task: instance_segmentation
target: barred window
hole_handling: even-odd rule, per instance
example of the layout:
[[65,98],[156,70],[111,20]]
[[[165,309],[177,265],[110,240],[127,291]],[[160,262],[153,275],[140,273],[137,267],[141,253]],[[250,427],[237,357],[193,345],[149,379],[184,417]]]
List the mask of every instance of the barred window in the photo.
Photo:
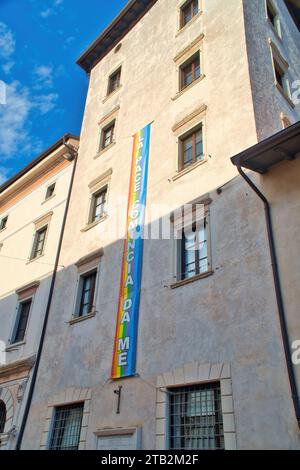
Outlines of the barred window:
[[170,449],[181,449],[210,450],[224,449],[224,440],[221,399],[220,383],[213,383],[209,384],[205,384],[182,387],[169,390],[170,396]]
[[79,445],[84,403],[78,403],[71,405],[63,406],[55,408],[53,426],[49,449],[52,450],[78,450]]
[[0,401],[0,434],[5,432],[4,431],[6,422],[6,407],[5,403],[1,400]]

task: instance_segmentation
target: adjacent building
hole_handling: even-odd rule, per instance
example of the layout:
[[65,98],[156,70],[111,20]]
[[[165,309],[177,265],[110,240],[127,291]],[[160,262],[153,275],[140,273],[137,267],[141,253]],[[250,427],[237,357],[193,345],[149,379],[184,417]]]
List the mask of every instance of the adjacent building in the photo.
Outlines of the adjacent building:
[[[257,449],[300,448],[300,433],[293,403],[278,307],[264,213],[261,201],[238,173],[230,158],[239,155],[234,165],[259,172],[251,175],[274,206],[273,223],[289,340],[300,339],[297,317],[299,266],[295,253],[299,252],[299,125],[300,108],[295,97],[295,83],[300,75],[300,33],[285,2],[272,0],[131,0],[118,16],[79,59],[78,63],[90,77],[73,188],[65,229],[41,361],[22,444],[23,449]],[[139,311],[135,375],[116,380],[111,373],[114,348],[127,211],[133,146],[144,145],[141,131],[150,125],[146,220]],[[130,349],[127,338],[118,338],[118,351]],[[251,165],[241,153],[253,147],[250,153],[256,163]],[[190,217],[183,224],[180,214],[187,205]],[[170,237],[162,236],[163,226],[170,224]],[[299,372],[294,371],[296,386],[300,387]],[[124,356],[119,354],[119,367],[123,367]],[[279,132],[275,141],[264,140]]]
[[[10,449],[15,447],[16,434],[22,420],[23,409],[39,343],[58,246],[74,162],[70,157],[70,151],[64,145],[62,138],[20,172],[0,187],[0,274],[1,278],[0,289],[0,448]],[[67,134],[64,141],[78,149],[78,138]]]

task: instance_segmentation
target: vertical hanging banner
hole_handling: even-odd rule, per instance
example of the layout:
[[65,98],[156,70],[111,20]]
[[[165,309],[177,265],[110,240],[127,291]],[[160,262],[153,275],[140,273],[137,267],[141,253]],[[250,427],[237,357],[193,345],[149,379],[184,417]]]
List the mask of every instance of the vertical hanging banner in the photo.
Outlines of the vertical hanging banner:
[[141,282],[142,272],[143,246],[143,230],[145,219],[145,210],[147,190],[148,166],[149,155],[150,133],[151,123],[135,134],[134,139],[129,193],[127,215],[126,232],[124,244],[118,309],[111,376],[112,379],[133,376],[136,372],[136,361],[137,337]]

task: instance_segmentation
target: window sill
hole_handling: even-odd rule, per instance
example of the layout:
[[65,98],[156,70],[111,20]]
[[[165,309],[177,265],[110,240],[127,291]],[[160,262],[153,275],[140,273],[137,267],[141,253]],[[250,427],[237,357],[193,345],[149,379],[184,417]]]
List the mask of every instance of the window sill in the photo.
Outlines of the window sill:
[[204,74],[199,77],[199,78],[195,80],[189,85],[181,90],[173,97],[170,99],[173,101],[177,100],[178,98],[193,87],[200,82],[205,78],[205,74]]
[[98,152],[97,153],[93,158],[96,159],[98,158],[103,154],[113,147],[116,143],[116,141],[113,142],[106,147],[102,149]]
[[73,317],[73,319],[68,322],[71,325],[82,322],[82,321],[87,320],[94,317],[96,315],[96,311],[94,311],[86,315],[78,317]]
[[192,24],[201,16],[203,12],[201,11],[199,11],[188,23],[179,29],[175,36],[175,38],[176,38]]
[[89,224],[80,231],[82,232],[86,232],[93,228],[99,224],[104,221],[108,218],[108,214],[105,214],[98,220]]
[[190,165],[184,169],[177,172],[171,179],[173,181],[175,181],[185,175],[192,171],[198,167],[204,164],[208,161],[208,157],[205,156],[204,158]]
[[180,281],[178,281],[170,285],[171,290],[172,289],[175,289],[180,287],[208,277],[214,274],[214,271],[212,270],[206,272]]
[[6,347],[5,352],[11,352],[18,349],[20,347],[26,344],[26,341],[25,340],[15,343],[13,343]]
[[42,255],[38,256],[35,258],[31,259],[26,262],[26,265],[28,265],[35,262],[36,261],[45,256],[44,255],[43,253]]
[[119,91],[122,87],[122,86],[121,84],[118,88],[108,95],[102,100],[102,104],[103,104],[107,101]]
[[44,200],[41,204],[43,205],[49,201],[56,197],[56,194],[55,194],[50,197]]
[[281,86],[278,82],[275,82],[276,89],[277,88],[280,92],[281,94],[293,109],[295,108],[295,104],[294,103],[283,88]]

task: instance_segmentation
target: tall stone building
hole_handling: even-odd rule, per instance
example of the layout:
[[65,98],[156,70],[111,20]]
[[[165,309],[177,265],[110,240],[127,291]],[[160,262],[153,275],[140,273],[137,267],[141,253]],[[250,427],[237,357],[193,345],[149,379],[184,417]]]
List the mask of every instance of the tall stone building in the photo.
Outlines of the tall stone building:
[[[64,236],[56,281],[38,374],[21,448],[46,449],[193,449],[300,448],[299,429],[294,408],[275,291],[265,219],[261,202],[255,193],[238,174],[230,159],[268,137],[297,122],[299,115],[294,85],[300,74],[300,38],[299,31],[285,3],[278,0],[191,0],[132,0],[77,61],[90,77],[73,190]],[[289,271],[284,252],[286,215],[279,213],[282,206],[294,225],[287,239],[291,250],[300,250],[296,218],[299,213],[299,162],[297,158],[292,163],[282,162],[267,175],[254,177],[255,182],[268,188],[270,197],[278,202],[278,215],[274,229],[278,227],[279,259],[284,277],[290,337],[296,340],[298,332],[296,287],[299,281],[299,269],[296,265]],[[131,183],[132,145],[137,161],[149,158],[146,212],[146,230],[151,222],[151,234],[144,241],[141,285],[135,285],[136,297],[123,305],[119,290],[129,252],[123,255],[127,206],[128,193],[140,191],[139,178]],[[124,316],[133,302],[139,303],[138,334],[124,337]],[[152,236],[159,223],[170,223],[172,237]],[[272,164],[263,161],[250,167],[241,157],[239,165],[255,171]],[[180,212],[184,205],[189,206],[190,220],[183,228]],[[274,185],[283,185],[280,199]],[[269,145],[279,153],[278,141]],[[281,149],[281,159],[290,153]],[[204,210],[198,217],[197,204]]]
[[[0,187],[0,351],[0,448],[10,449],[15,447],[15,437],[22,421],[24,408],[41,335],[59,242],[74,162],[70,157],[70,151],[64,145],[62,138],[16,175]],[[65,137],[66,143],[78,148],[78,138],[69,135]]]

